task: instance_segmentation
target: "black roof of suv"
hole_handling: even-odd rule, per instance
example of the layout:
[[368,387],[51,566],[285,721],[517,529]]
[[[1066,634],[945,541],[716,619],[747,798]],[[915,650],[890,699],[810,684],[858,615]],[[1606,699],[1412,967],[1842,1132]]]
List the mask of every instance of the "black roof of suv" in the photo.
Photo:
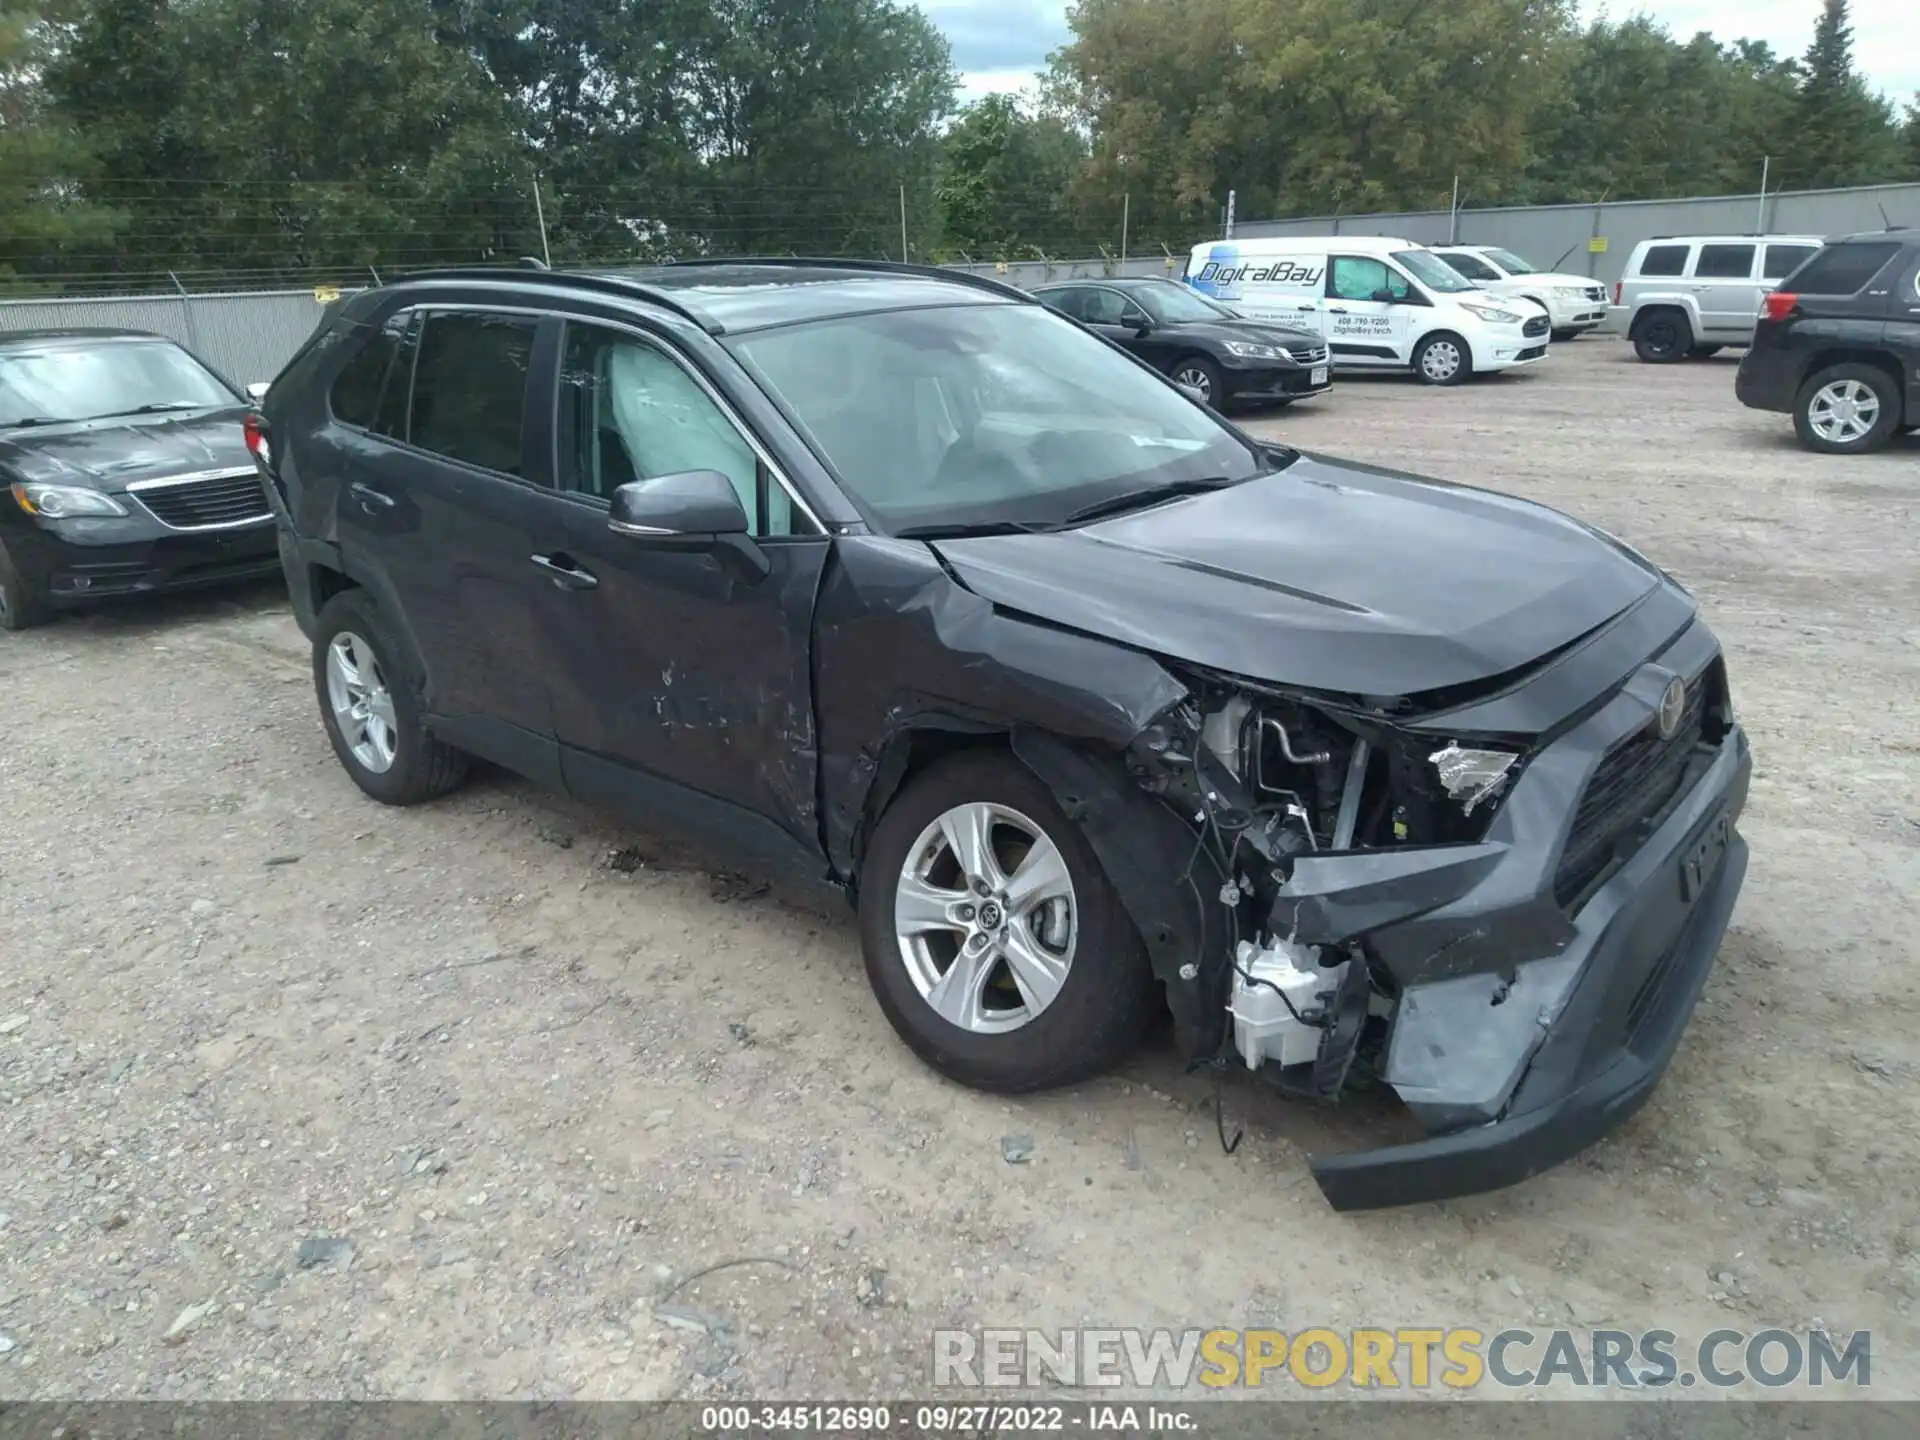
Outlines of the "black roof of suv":
[[1823,453],[1863,453],[1881,448],[1920,425],[1920,234],[1890,230],[1833,239],[1764,297],[1752,344],[1741,363],[1736,386],[1737,397],[1749,407],[1792,414],[1801,443]]

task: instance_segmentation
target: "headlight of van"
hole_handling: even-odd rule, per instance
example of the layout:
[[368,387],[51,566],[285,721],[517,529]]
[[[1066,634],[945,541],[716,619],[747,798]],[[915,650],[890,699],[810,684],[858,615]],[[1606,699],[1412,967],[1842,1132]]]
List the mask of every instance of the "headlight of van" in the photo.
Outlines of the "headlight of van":
[[1286,357],[1286,352],[1274,346],[1244,341],[1227,341],[1224,346],[1231,354],[1244,358],[1277,359]]
[[1508,324],[1519,323],[1521,317],[1514,313],[1500,309],[1463,302],[1461,307],[1480,319],[1491,323]]

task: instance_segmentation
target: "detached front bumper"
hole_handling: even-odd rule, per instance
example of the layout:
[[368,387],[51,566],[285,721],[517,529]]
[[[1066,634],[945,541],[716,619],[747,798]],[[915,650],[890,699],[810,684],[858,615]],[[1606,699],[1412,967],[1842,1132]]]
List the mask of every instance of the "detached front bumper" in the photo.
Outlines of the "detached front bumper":
[[1725,933],[1746,870],[1748,850],[1735,829],[1751,779],[1751,750],[1739,726],[1688,742],[1675,791],[1613,844],[1597,869],[1583,861],[1571,878],[1564,858],[1576,814],[1608,757],[1647,732],[1669,680],[1694,677],[1708,689],[1721,684],[1717,647],[1697,623],[1594,714],[1527,763],[1481,844],[1322,856],[1300,861],[1282,894],[1304,943],[1362,939],[1400,983],[1383,1075],[1431,1137],[1415,1143],[1315,1162],[1314,1174],[1335,1209],[1363,1209],[1453,1197],[1507,1186],[1561,1162],[1628,1118],[1647,1098],[1672,1057]]

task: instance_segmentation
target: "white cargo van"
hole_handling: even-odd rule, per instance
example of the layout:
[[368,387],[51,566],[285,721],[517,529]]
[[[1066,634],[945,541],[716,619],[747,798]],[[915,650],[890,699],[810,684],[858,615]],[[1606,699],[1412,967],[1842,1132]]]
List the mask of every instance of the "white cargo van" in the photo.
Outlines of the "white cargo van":
[[1503,371],[1535,363],[1546,356],[1551,326],[1546,310],[1529,299],[1487,296],[1424,247],[1400,238],[1336,237],[1283,237],[1203,242],[1192,249],[1185,276],[1188,284],[1246,316],[1318,331],[1326,338],[1335,367],[1350,369],[1411,369],[1425,382],[1441,385],[1458,384],[1477,372]]

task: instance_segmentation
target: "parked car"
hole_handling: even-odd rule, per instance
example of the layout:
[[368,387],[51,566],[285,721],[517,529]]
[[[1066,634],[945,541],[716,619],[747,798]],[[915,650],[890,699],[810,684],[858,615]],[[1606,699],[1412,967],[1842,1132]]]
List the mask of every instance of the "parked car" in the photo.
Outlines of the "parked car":
[[103,597],[199,586],[278,571],[277,547],[266,496],[240,433],[245,397],[169,338],[134,331],[70,329],[0,333],[0,629],[19,630],[45,620],[55,609]]
[[1034,289],[1033,294],[1049,307],[1080,322],[1199,394],[1210,405],[1238,401],[1281,406],[1331,389],[1330,357],[1326,343],[1315,331],[1248,320],[1177,281],[1155,278],[1116,278],[1076,281]]
[[1797,433],[1805,446],[1825,453],[1863,453],[1883,448],[1895,434],[1920,428],[1920,238],[1898,233],[1873,233],[1836,240],[1809,259],[1764,298],[1751,346],[1741,362],[1736,382],[1736,396],[1748,407],[1792,414]]
[[376,801],[411,805],[452,790],[476,754],[647,825],[690,834],[732,865],[853,902],[869,980],[890,1023],[923,1060],[963,1084],[1007,1092],[1064,1084],[1109,1067],[1164,1005],[1187,1057],[1266,1066],[1290,1089],[1330,1097],[1362,1073],[1395,1087],[1433,1139],[1319,1163],[1320,1185],[1343,1208],[1491,1189],[1564,1159],[1636,1110],[1666,1067],[1717,950],[1747,863],[1736,829],[1751,766],[1716,642],[1684,590],[1624,543],[1523,499],[1297,453],[1250,437],[1153,370],[1007,285],[936,270],[864,262],[691,263],[623,274],[449,271],[362,293],[277,380],[248,431],[280,517],[281,548],[328,738],[351,780]]
[[1546,358],[1551,323],[1544,309],[1524,299],[1489,299],[1427,249],[1405,240],[1374,237],[1279,237],[1202,243],[1192,248],[1184,278],[1189,285],[1252,319],[1318,331],[1328,343],[1334,367],[1377,370],[1410,369],[1424,382],[1439,385],[1459,384],[1475,374],[1519,368]]
[[1530,300],[1548,313],[1553,341],[1567,341],[1600,326],[1607,319],[1607,289],[1590,277],[1567,273],[1537,271],[1528,261],[1508,250],[1496,246],[1462,245],[1435,247],[1433,253],[1471,283],[1488,293]]
[[1629,256],[1623,278],[1615,285],[1608,323],[1631,340],[1640,359],[1651,364],[1709,357],[1728,345],[1745,345],[1751,341],[1761,296],[1818,250],[1824,242],[1819,236],[1727,236],[1659,237],[1638,243]]

